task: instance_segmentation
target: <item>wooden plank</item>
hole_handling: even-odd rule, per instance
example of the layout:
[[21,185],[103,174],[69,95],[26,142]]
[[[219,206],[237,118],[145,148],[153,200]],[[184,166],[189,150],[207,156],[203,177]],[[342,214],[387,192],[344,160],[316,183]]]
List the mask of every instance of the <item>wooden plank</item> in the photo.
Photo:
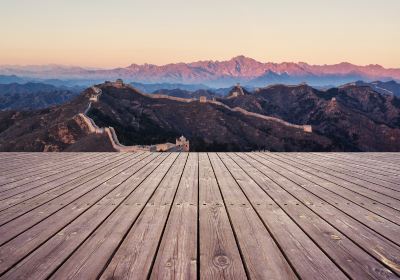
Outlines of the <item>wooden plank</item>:
[[313,181],[313,178],[309,174],[303,173],[299,173],[307,177],[312,182],[318,182],[320,187],[324,188],[348,200],[348,201],[344,203],[354,203],[361,207],[362,207],[374,213],[399,225],[400,225],[400,217],[398,211],[384,204],[380,203],[380,202],[358,194],[346,188],[342,188],[336,184],[329,181],[323,180]]
[[226,207],[222,198],[212,167],[208,157],[206,153],[199,153],[199,227],[200,279],[247,279],[246,274],[230,222],[226,211]]
[[345,153],[352,157],[355,156],[363,160],[379,161],[390,164],[391,163],[396,163],[393,165],[395,165],[400,162],[399,152],[368,152],[366,153]]
[[[158,249],[156,258],[154,262],[154,266],[151,272],[150,279],[195,279],[197,276],[197,229],[198,177],[198,154],[194,153],[190,153],[176,194],[161,242]],[[106,276],[101,279],[106,279]]]
[[[395,164],[392,164],[375,159],[369,159],[365,157],[363,157],[358,161],[359,163],[358,164],[365,167],[375,166],[377,170],[381,170],[394,173],[397,174],[400,170],[399,166]],[[334,153],[333,155],[339,159],[349,162],[352,162],[356,156],[357,155],[346,153]]]
[[[131,168],[133,172],[143,167],[147,162],[152,160],[155,157],[151,155],[144,160],[140,157],[132,161],[128,161],[116,166],[109,171],[83,185],[79,188],[58,197],[52,201],[44,204],[29,212],[5,224],[0,227],[0,244],[3,244],[9,240],[45,219],[49,217],[53,219],[58,218],[48,230],[53,231],[56,224],[66,222],[68,217],[80,214],[92,204],[105,195],[111,190],[117,186],[120,181],[129,177],[131,170],[127,172],[123,173],[126,169]],[[68,216],[62,216],[63,212],[67,211]],[[58,215],[53,217],[53,214]],[[118,177],[117,175],[121,173]]]
[[76,164],[80,159],[89,158],[87,159],[103,156],[106,154],[98,153],[85,153],[70,155],[65,154],[67,153],[60,153],[59,156],[46,157],[28,158],[22,161],[16,162],[8,162],[9,170],[5,173],[1,175],[1,178],[5,178],[15,176],[22,172],[28,173],[47,169],[52,166],[59,167],[65,164],[69,164],[75,162]]
[[[57,156],[56,153],[48,153],[28,152],[0,152],[0,160],[5,159],[7,159],[7,162],[11,160],[11,162],[23,162],[30,159],[40,159],[47,160],[55,158],[60,157],[61,153]],[[76,156],[76,153],[62,153],[65,155],[61,155],[62,156],[70,157],[75,156]]]
[[78,166],[83,166],[88,165],[89,161],[92,161],[101,158],[107,158],[105,155],[99,154],[97,156],[81,158],[77,158],[69,162],[62,163],[59,165],[55,164],[55,163],[44,169],[34,169],[30,171],[25,170],[17,172],[18,173],[8,175],[8,177],[3,176],[0,180],[1,184],[0,188],[0,192],[21,186],[39,180],[70,169],[75,168]]
[[297,279],[296,275],[282,253],[277,245],[272,238],[262,222],[242,192],[234,179],[216,154],[208,154],[215,174],[233,227],[235,232],[249,278],[254,279]]
[[[15,156],[11,157],[6,155],[8,154],[6,153],[0,153],[0,174],[4,174],[4,172],[6,172],[10,170],[14,167],[18,167],[17,168],[30,162],[34,162],[39,163],[53,160],[56,157],[44,154],[38,153],[19,153]],[[65,158],[70,158],[77,155],[69,155],[61,156]]]
[[25,174],[29,174],[32,172],[37,172],[41,170],[45,170],[49,168],[63,166],[63,164],[67,164],[75,162],[75,163],[79,162],[79,158],[89,158],[87,159],[103,156],[102,154],[79,154],[67,156],[63,154],[59,155],[61,156],[48,159],[48,158],[44,160],[40,157],[33,159],[29,159],[22,161],[24,162],[19,162],[15,164],[6,164],[10,167],[6,170],[3,170],[0,179],[0,183],[3,184],[3,180],[9,178],[13,178],[13,177],[22,173]]
[[[396,164],[400,162],[400,154],[389,153],[338,154],[266,153],[175,154],[61,153],[0,153],[0,180],[7,181],[0,193],[11,194],[14,187],[15,195],[3,200],[17,204],[0,204],[0,279],[100,279],[120,278],[133,279],[177,278],[220,279],[288,279],[297,277],[303,279],[399,279],[400,275],[400,208],[400,199],[393,199],[391,191],[399,193],[396,183],[399,177]],[[57,178],[58,174],[71,173]],[[375,165],[381,169],[374,172]],[[52,181],[42,184],[47,179]]]
[[[253,155],[244,154],[238,155],[264,174],[269,188],[273,187],[277,189],[276,193],[284,196],[273,198],[303,229],[320,247],[327,251],[328,255],[350,275],[366,275],[367,278],[371,277],[379,279],[380,274],[393,278],[393,273],[382,266],[389,264],[390,268],[398,273],[398,262],[399,250],[398,246],[389,241],[351,217],[340,211],[303,188],[304,185],[296,184],[293,180],[286,177],[289,171],[283,168],[270,164],[266,165],[265,161],[260,160]],[[369,255],[364,252],[363,250],[367,251]],[[300,209],[302,213],[297,213]]]
[[[14,164],[7,163],[1,171],[0,172],[0,186],[18,179],[18,178],[14,179],[14,175],[16,177],[20,177],[24,175],[25,173],[38,172],[37,170],[40,169],[36,166],[43,164],[47,165],[41,168],[46,168],[51,167],[52,164],[55,164],[56,160],[57,159],[53,159],[54,163],[51,163],[50,160],[46,160],[45,163],[40,159],[31,160],[33,159],[25,161],[22,163],[12,163]],[[67,161],[73,162],[77,160],[78,156],[77,155],[74,159],[70,158],[64,159]],[[61,160],[65,160],[62,158],[58,159]],[[5,166],[6,166],[8,167],[6,169]],[[60,163],[60,161],[57,162]]]
[[[69,182],[78,180],[80,178],[87,177],[87,175],[92,173],[102,168],[108,164],[114,162],[118,162],[124,159],[129,159],[128,155],[119,154],[115,154],[115,156],[109,157],[96,161],[82,169],[59,180],[52,181],[38,186],[36,189],[34,183],[32,186],[32,190],[28,190],[30,185],[26,186],[27,190],[24,191],[11,197],[6,198],[2,200],[2,204],[0,206],[0,211],[5,211],[3,210],[9,208],[13,205],[33,199],[42,193],[50,190],[55,187],[69,183]],[[2,195],[0,192],[0,198]]]
[[28,178],[32,178],[31,182],[32,181],[37,178],[38,179],[45,176],[49,176],[54,174],[58,172],[58,170],[67,170],[75,167],[78,165],[82,165],[87,164],[87,161],[93,159],[105,158],[105,155],[99,154],[91,157],[87,156],[84,161],[80,161],[80,157],[76,157],[73,159],[71,159],[64,164],[60,163],[63,159],[59,159],[58,164],[54,163],[45,168],[41,169],[33,167],[30,172],[23,172],[19,171],[13,172],[7,172],[7,174],[2,175],[0,180],[1,184],[0,188],[0,192],[4,192],[3,191],[19,185],[23,185],[27,181],[29,181]]
[[[399,178],[397,183],[393,183],[386,181],[378,180],[374,178],[364,176],[361,180],[350,168],[349,171],[343,171],[340,167],[334,167],[332,171],[332,169],[326,167],[327,161],[315,160],[309,161],[307,156],[302,156],[300,159],[295,156],[297,155],[274,154],[273,156],[289,160],[292,162],[300,164],[311,168],[315,170],[314,173],[318,174],[321,172],[325,174],[329,174],[333,178],[337,178],[336,181],[341,181],[350,182],[364,188],[369,189],[396,199],[400,199],[400,192],[396,189],[399,189],[400,180]],[[348,175],[347,172],[349,172],[353,175]]]
[[[354,195],[357,194],[373,200],[376,202],[384,204],[389,207],[400,211],[399,201],[396,199],[369,189],[364,188],[360,186],[322,172],[319,172],[309,167],[304,164],[297,164],[294,170],[302,174],[302,176],[311,176],[316,179],[317,176],[319,180],[323,180],[326,184],[330,183],[335,185],[336,190],[344,191],[346,189],[355,193]],[[257,154],[265,158],[267,157],[269,161],[277,162],[276,155]],[[289,169],[288,161],[282,160],[284,159],[279,159],[280,164],[285,164]]]
[[297,170],[299,169],[290,165],[282,163],[282,161],[275,161],[271,155],[268,161],[276,164],[288,171],[287,174],[291,179],[299,184],[305,189],[322,200],[322,202],[328,203],[343,212],[352,217],[361,223],[400,246],[400,226],[390,220],[384,218],[379,215],[375,214],[367,209],[356,204],[345,198],[327,190],[321,186],[326,184],[325,182],[312,174],[299,171]]
[[391,181],[398,180],[400,176],[399,175],[400,172],[390,172],[378,170],[375,165],[368,166],[364,166],[360,165],[358,161],[354,159],[350,162],[338,158],[328,153],[312,153],[314,154],[309,154],[309,158],[321,160],[325,163],[325,162],[331,166],[338,167],[342,167],[342,169],[347,170],[351,169],[355,173],[363,175],[367,175],[368,177],[379,178],[383,178],[387,180],[390,179]]
[[[378,172],[372,167],[369,169],[361,167],[355,162],[351,163],[347,163],[337,159],[319,154],[295,154],[294,156],[297,158],[306,160],[309,163],[314,163],[319,167],[323,167],[327,168],[332,171],[347,175],[348,176],[368,181],[375,184],[380,185],[383,187],[396,187],[393,189],[398,190],[398,186],[392,184],[397,184],[400,180],[399,174],[393,174],[389,173],[383,174],[380,172]],[[289,154],[285,154],[286,156]]]
[[6,162],[6,163],[10,161],[13,162],[15,162],[28,159],[31,158],[36,158],[40,156],[45,157],[43,156],[47,156],[47,154],[36,153],[22,152],[0,152],[0,164],[4,162]]
[[398,152],[394,152],[390,153],[367,153],[362,157],[369,159],[367,158],[383,162],[386,163],[400,164],[400,156]]
[[388,163],[390,168],[390,166],[394,167],[397,163],[392,164],[391,159],[396,163],[395,157],[398,153],[384,153],[382,157],[378,157],[376,152],[371,154],[369,153],[311,153],[313,154],[317,154],[321,156],[325,156],[334,159],[342,161],[346,163],[352,164],[356,164],[364,168],[370,169],[376,166],[377,168],[376,170],[380,172],[389,172],[384,168]]
[[[67,258],[86,239],[112,214],[119,205],[123,203],[126,197],[135,190],[137,186],[141,183],[166,159],[169,165],[172,164],[171,159],[174,160],[174,156],[170,157],[168,153],[160,156],[160,160],[157,159],[149,164],[149,168],[146,166],[138,172],[127,178],[120,178],[114,177],[114,182],[109,184],[115,186],[107,194],[98,200],[86,211],[75,219],[33,252],[19,262],[1,277],[5,279],[27,278],[32,279],[41,279],[46,278],[62,264]],[[70,214],[64,212],[64,216]],[[43,227],[35,227],[36,230]],[[0,263],[1,268],[3,263]],[[122,176],[126,175],[121,173]]]
[[[44,162],[51,161],[53,157],[42,156],[41,157],[39,153],[35,156],[31,156],[27,154],[23,156],[15,157],[12,158],[4,156],[4,153],[0,154],[0,171],[2,175],[4,175],[4,171],[12,170],[13,168],[18,167],[17,168],[30,162],[39,162],[37,161]],[[69,158],[74,155],[68,155],[68,158],[66,155],[65,159]]]
[[[149,270],[158,244],[156,241],[160,239],[181,175],[186,162],[187,154],[181,154],[174,163],[157,188],[151,198],[142,194],[142,189],[155,189],[157,181],[152,178],[147,178],[130,196],[79,248],[51,277],[53,279],[83,279],[98,278],[120,245],[122,249],[118,252],[114,262],[118,256],[121,256],[121,250],[126,250],[124,256],[120,261],[124,263],[129,263],[130,271],[138,271],[143,275],[148,275],[143,272]],[[110,277],[117,278],[122,265],[124,264],[118,263],[116,271]],[[154,177],[160,178],[163,172],[158,172]],[[131,274],[133,278],[139,278],[139,274]],[[128,270],[124,274],[129,275]],[[140,251],[140,255],[135,253]]]
[[[25,191],[15,195],[2,200],[2,204],[0,206],[0,211],[3,211],[11,207],[21,203],[26,203],[29,199],[30,203],[34,198],[35,199],[41,196],[51,196],[56,193],[63,192],[66,190],[65,186],[71,183],[71,181],[74,186],[78,186],[77,182],[86,180],[84,179],[91,175],[91,172],[95,172],[103,166],[109,163],[114,162],[114,158],[109,158],[111,159],[99,161],[98,163],[93,163],[91,166],[71,174],[58,180],[53,180],[47,183],[42,184],[30,190]],[[122,161],[127,157],[124,155],[117,155],[117,160]]]
[[[39,159],[44,161],[53,159],[56,157],[61,157],[59,156],[61,155],[55,156],[55,154],[49,153],[29,153],[17,152],[12,154],[10,153],[9,153],[4,152],[0,153],[0,168],[4,168],[10,164],[15,164],[20,163],[18,164],[23,164],[28,161],[32,160],[36,160]],[[78,155],[74,154],[70,154],[65,153],[60,156],[66,158],[70,157],[74,157]]]
[[[25,179],[19,180],[13,180],[4,185],[0,187],[1,188],[0,195],[0,200],[3,201],[9,198],[14,196],[34,189],[44,184],[55,181],[60,180],[69,175],[80,171],[84,173],[85,168],[89,168],[93,165],[108,159],[104,155],[102,157],[95,158],[85,161],[81,163],[76,163],[72,166],[67,166],[59,169],[55,167],[46,173],[36,175],[33,177],[26,175]],[[114,157],[120,156],[117,153]]]
[[[51,188],[47,191],[45,191],[39,195],[31,197],[26,197],[25,199],[10,205],[4,205],[0,206],[0,226],[15,218],[20,216],[42,205],[47,202],[51,201],[55,199],[59,196],[72,190],[78,188],[83,184],[95,178],[111,169],[116,166],[132,159],[131,157],[122,156],[118,156],[112,159],[111,157],[104,161],[85,170],[87,173],[75,179],[73,179],[63,184],[60,188],[52,189]],[[53,183],[48,184],[52,185]]]
[[[234,155],[219,154],[224,163],[248,199],[253,207],[264,222],[270,233],[294,268],[301,279],[349,279],[302,230],[296,224],[280,207],[246,172],[253,169],[247,163],[240,158]],[[258,177],[258,181],[262,180],[260,172],[253,172],[252,175]],[[243,166],[246,171],[243,170]]]

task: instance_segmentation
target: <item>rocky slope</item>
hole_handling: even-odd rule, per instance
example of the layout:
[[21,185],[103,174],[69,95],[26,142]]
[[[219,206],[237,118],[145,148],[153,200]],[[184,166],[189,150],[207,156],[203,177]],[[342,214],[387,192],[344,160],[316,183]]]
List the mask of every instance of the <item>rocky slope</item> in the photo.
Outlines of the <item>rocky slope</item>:
[[[321,151],[335,149],[328,138],[315,134],[305,132],[301,129],[285,125],[280,122],[249,116],[217,104],[196,101],[190,102],[177,100],[172,97],[154,98],[154,95],[145,95],[129,87],[120,88],[107,84],[97,85],[102,91],[99,101],[93,103],[88,114],[98,126],[103,127],[113,126],[121,143],[127,145],[147,145],[168,142],[174,142],[175,138],[184,135],[190,140],[191,151],[247,151],[263,149],[278,151]],[[38,151],[99,150],[111,150],[109,141],[101,135],[91,134],[85,123],[76,115],[85,110],[92,92],[90,88],[70,103],[45,110],[24,112],[17,112],[9,111],[0,113],[0,151]]]
[[64,151],[113,151],[108,139],[102,135],[91,134],[86,124],[78,115],[79,112],[83,112],[86,108],[89,101],[88,91],[86,91],[71,102],[58,106],[41,110],[31,111],[0,111],[0,151]]
[[[233,95],[204,103],[171,97],[151,94],[143,94],[129,86],[116,86],[111,83],[105,83],[97,86],[102,92],[98,101],[93,103],[87,114],[92,118],[99,127],[113,127],[121,143],[125,145],[148,145],[175,141],[176,136],[185,135],[190,141],[191,151],[250,151],[254,150],[287,151],[400,151],[400,99],[394,96],[377,93],[369,86],[348,85],[323,91],[317,90],[304,84],[296,86],[277,85],[259,89],[254,92],[243,90],[243,94]],[[113,151],[111,143],[105,135],[91,133],[87,124],[78,115],[86,110],[94,89],[87,89],[80,96],[66,104],[43,110],[20,112],[10,111],[0,112],[0,151]],[[314,128],[312,133],[305,132],[301,127],[288,124],[278,119],[299,125],[310,124]],[[276,120],[262,116],[270,116],[279,118]],[[239,87],[233,87],[231,91],[238,91]]]
[[333,149],[328,138],[311,133],[306,133],[301,129],[289,127],[276,122],[245,115],[239,112],[234,112],[220,105],[211,103],[189,102],[178,101],[170,98],[154,98],[150,95],[143,95],[131,88],[126,88],[119,89],[112,86],[100,85],[102,92],[100,102],[94,104],[88,114],[99,126],[110,126],[114,127],[121,142],[126,145],[139,144],[153,144],[174,141],[176,137],[183,135],[190,140],[191,151],[247,151],[263,149],[279,151],[297,151],[326,150]]
[[231,107],[240,107],[250,111],[278,117],[293,123],[306,123],[312,125],[314,131],[331,139],[336,147],[344,151],[400,151],[400,99],[393,96],[378,93],[368,86],[347,85],[339,88],[333,88],[326,91],[320,91],[306,85],[292,86],[277,85],[257,90],[254,94],[219,100]]

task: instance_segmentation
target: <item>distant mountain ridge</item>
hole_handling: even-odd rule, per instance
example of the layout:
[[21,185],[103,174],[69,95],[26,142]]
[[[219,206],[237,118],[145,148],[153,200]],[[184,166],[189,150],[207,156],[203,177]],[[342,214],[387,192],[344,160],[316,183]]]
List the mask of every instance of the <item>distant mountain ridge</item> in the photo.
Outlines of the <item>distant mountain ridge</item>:
[[259,87],[274,83],[285,83],[294,84],[305,82],[313,86],[338,85],[359,80],[370,82],[376,80],[386,81],[391,80],[400,81],[400,69],[389,69],[375,64],[360,66],[345,62],[331,65],[311,65],[303,62],[265,63],[243,56],[238,56],[226,61],[201,61],[189,63],[173,63],[160,66],[152,64],[132,64],[126,67],[111,69],[91,69],[80,67],[72,67],[55,65],[37,66],[0,66],[0,75],[14,75],[25,77],[52,79],[83,79],[90,80],[122,78],[129,82],[150,83],[169,83],[192,84],[201,84],[212,87],[227,87],[239,81],[245,85]]
[[66,86],[58,87],[52,85],[40,83],[29,83],[21,84],[17,83],[3,84],[0,83],[0,111],[5,110],[33,110],[47,108],[56,105],[62,104],[70,100],[79,95],[84,88],[76,87],[64,87]]

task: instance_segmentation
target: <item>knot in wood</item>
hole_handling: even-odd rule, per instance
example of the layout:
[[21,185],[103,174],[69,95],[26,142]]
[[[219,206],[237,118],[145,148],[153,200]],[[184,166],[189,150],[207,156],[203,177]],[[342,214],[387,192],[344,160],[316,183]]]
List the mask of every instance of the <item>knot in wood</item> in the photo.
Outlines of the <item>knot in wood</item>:
[[219,256],[215,256],[213,260],[214,265],[221,268],[225,268],[230,265],[230,260],[227,256],[223,255],[217,255]]

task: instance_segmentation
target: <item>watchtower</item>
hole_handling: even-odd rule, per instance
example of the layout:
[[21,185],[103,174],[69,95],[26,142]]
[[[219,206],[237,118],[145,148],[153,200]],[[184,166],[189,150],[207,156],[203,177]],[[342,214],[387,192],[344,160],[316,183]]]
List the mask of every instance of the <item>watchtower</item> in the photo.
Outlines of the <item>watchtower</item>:
[[207,101],[207,97],[205,96],[200,96],[199,100],[201,104],[202,103],[206,103]]
[[189,140],[187,140],[182,134],[182,136],[176,139],[176,145],[177,147],[181,147],[183,152],[189,152],[190,148],[189,144]]
[[118,88],[122,88],[124,85],[124,83],[122,79],[117,79],[114,84],[114,86]]

